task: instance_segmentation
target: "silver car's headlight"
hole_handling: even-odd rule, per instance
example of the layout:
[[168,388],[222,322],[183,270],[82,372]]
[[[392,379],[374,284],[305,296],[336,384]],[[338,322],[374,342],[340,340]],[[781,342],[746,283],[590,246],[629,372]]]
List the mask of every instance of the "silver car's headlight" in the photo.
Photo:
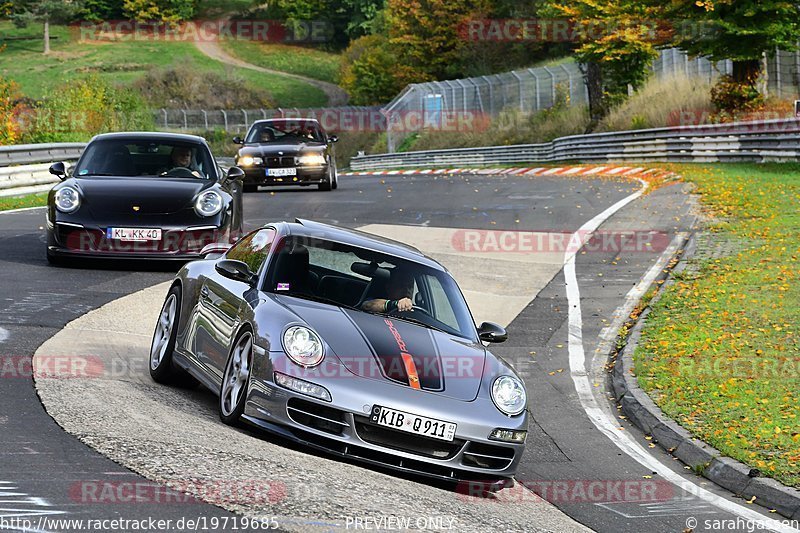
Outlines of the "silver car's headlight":
[[298,158],[298,165],[317,166],[321,166],[325,164],[326,160],[324,156],[320,154],[315,154],[311,155],[303,155]]
[[195,210],[199,216],[208,217],[215,215],[221,211],[223,202],[222,198],[216,191],[207,191],[200,194],[195,201]]
[[289,358],[296,363],[304,367],[312,367],[321,363],[324,356],[323,346],[320,337],[312,330],[304,326],[291,326],[285,331],[282,339],[284,349]]
[[526,408],[527,400],[525,389],[523,383],[518,378],[508,375],[498,377],[494,382],[491,393],[493,401],[498,409],[506,415],[513,416],[520,414]]
[[55,194],[55,205],[58,210],[65,213],[71,213],[77,210],[80,205],[80,196],[77,190],[67,186],[59,189]]

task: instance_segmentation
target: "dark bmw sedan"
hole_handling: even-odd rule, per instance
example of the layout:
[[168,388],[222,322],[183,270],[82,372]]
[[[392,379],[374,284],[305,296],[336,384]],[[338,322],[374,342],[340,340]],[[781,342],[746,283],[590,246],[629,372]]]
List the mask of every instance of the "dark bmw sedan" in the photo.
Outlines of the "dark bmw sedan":
[[254,191],[259,186],[311,185],[316,184],[320,190],[327,191],[338,188],[338,180],[333,145],[339,139],[334,135],[328,135],[315,119],[269,119],[255,122],[251,127],[245,138],[235,137],[232,141],[242,145],[236,157],[236,164],[245,171],[244,186],[246,191]]
[[158,133],[114,133],[96,136],[88,145],[75,167],[67,171],[63,163],[55,163],[49,171],[63,180],[49,192],[47,215],[47,259],[54,264],[66,256],[109,258],[137,258],[196,259],[207,243],[234,243],[242,234],[242,170],[234,166],[225,175],[215,161],[204,139],[195,136]]

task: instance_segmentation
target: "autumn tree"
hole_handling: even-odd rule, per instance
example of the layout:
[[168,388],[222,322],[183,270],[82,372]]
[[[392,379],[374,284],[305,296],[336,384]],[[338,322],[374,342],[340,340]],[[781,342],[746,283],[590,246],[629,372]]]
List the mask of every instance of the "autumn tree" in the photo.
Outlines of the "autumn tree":
[[146,22],[158,22],[175,23],[191,19],[195,13],[196,4],[195,0],[124,0],[123,7],[124,14],[134,20]]
[[671,20],[682,21],[674,39],[675,44],[690,54],[704,56],[713,61],[731,59],[733,65],[732,82],[754,87],[761,71],[761,60],[764,54],[774,54],[777,49],[791,50],[796,48],[800,32],[800,3],[783,0],[672,0],[667,9]]
[[386,17],[390,44],[401,64],[415,69],[419,74],[419,80],[456,78],[462,74],[464,51],[469,44],[462,34],[463,27],[472,19],[485,18],[491,9],[491,0],[387,0]]
[[659,8],[648,3],[634,0],[611,0],[607,1],[585,0],[551,0],[547,12],[565,19],[568,24],[568,37],[573,40],[575,47],[574,56],[582,66],[587,84],[592,129],[608,112],[612,106],[626,97],[629,86],[635,89],[641,86],[647,78],[649,65],[658,55],[657,48],[660,39],[658,23]]
[[66,22],[80,11],[81,5],[79,0],[16,0],[11,6],[11,19],[17,27],[25,27],[32,23],[38,22],[43,24],[43,54],[50,54],[50,23]]

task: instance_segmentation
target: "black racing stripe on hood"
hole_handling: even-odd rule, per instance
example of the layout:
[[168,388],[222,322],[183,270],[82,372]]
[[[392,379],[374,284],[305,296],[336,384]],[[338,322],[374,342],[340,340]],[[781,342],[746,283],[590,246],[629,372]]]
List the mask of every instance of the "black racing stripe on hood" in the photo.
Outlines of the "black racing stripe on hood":
[[[443,390],[441,361],[430,331],[425,328],[396,319],[350,310],[344,310],[368,341],[381,367],[388,378],[408,384],[409,380],[402,357],[403,352],[411,355],[416,367],[420,382],[420,388],[424,390],[437,391]],[[400,339],[395,338],[394,329]]]

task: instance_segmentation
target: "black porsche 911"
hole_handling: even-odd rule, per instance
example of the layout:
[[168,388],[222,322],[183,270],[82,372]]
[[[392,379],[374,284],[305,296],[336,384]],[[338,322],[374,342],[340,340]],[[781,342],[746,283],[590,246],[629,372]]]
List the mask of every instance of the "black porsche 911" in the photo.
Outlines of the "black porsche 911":
[[54,163],[49,171],[63,180],[49,192],[47,215],[47,259],[54,264],[66,256],[109,258],[143,257],[187,260],[197,258],[205,245],[215,242],[233,243],[242,235],[242,170],[234,166],[223,174],[204,139],[196,136],[160,133],[111,133],[97,136],[91,140],[74,168],[67,170],[63,163]]
[[244,183],[245,191],[255,191],[258,186],[318,185],[319,190],[327,191],[338,188],[338,179],[333,147],[338,138],[334,135],[328,135],[316,119],[268,119],[255,122],[250,128],[244,140],[237,136],[232,140],[236,143],[244,145],[239,149],[235,163],[245,171]]

